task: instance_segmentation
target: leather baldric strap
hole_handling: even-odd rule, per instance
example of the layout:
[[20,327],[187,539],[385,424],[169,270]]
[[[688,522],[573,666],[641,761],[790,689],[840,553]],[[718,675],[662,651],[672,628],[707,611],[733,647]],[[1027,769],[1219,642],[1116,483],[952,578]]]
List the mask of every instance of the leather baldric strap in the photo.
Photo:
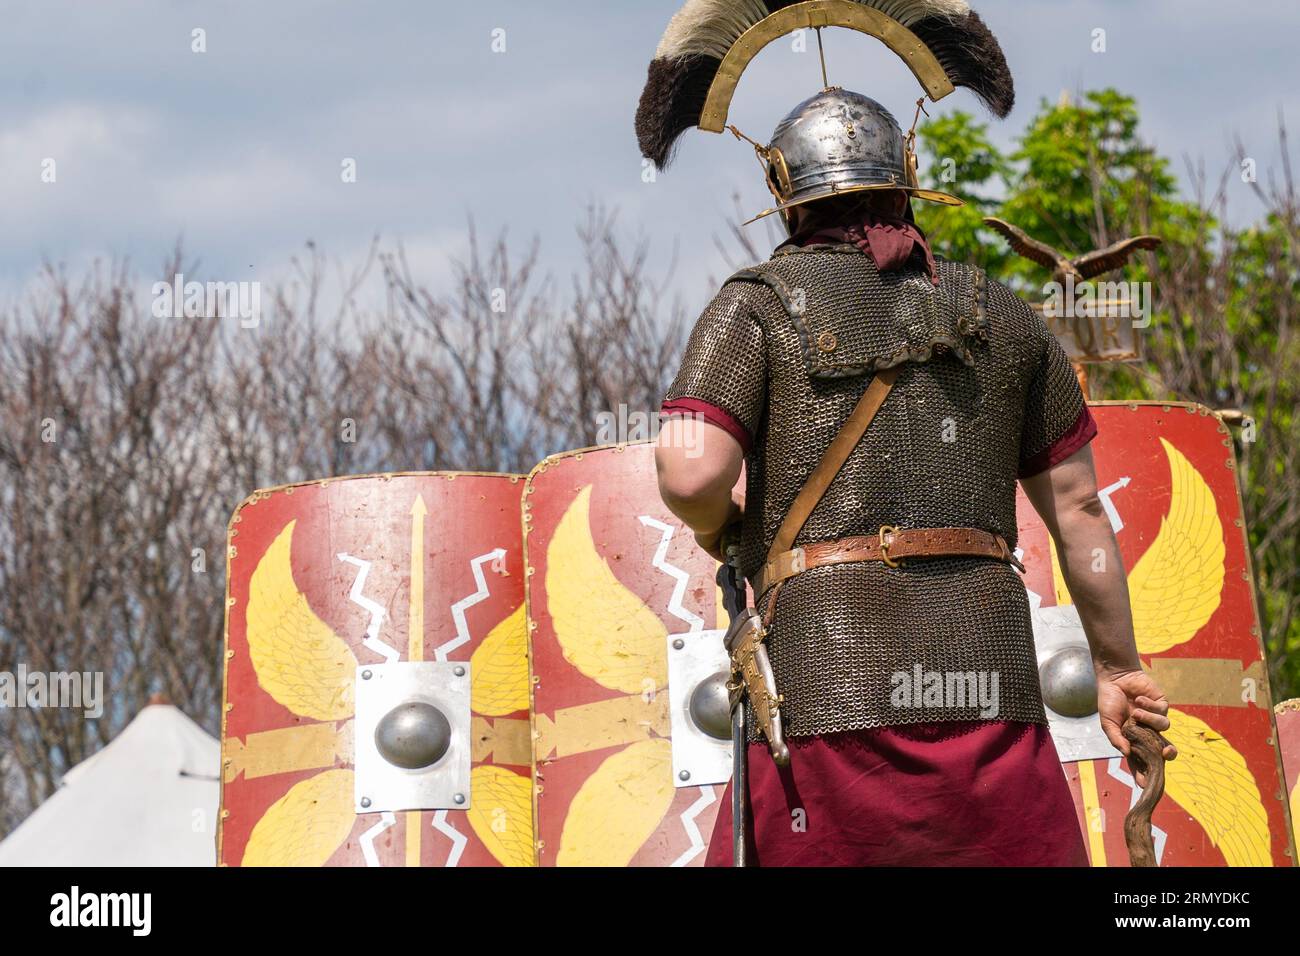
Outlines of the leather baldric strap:
[[869,427],[899,375],[899,366],[879,371],[805,483],[780,526],[768,552],[766,563],[753,582],[756,599],[760,600],[771,588],[776,587],[763,618],[764,627],[772,622],[781,582],[812,567],[879,559],[892,567],[911,557],[984,557],[1004,561],[1024,570],[1001,536],[973,528],[898,529],[884,525],[876,537],[853,537],[794,548],[797,536]]
[[876,536],[856,536],[804,545],[781,553],[768,561],[755,579],[755,592],[761,595],[769,588],[804,571],[818,567],[864,561],[879,560],[893,567],[902,566],[907,560],[915,558],[972,557],[995,559],[1012,565],[1023,572],[1024,568],[1000,535],[974,528],[944,528],[900,529],[884,526]]
[[[779,528],[767,555],[768,564],[782,554],[791,550],[795,540],[810,516],[858,444],[887,397],[900,372],[900,366],[878,371],[801,489]],[[772,595],[762,621],[764,629],[771,624],[779,595],[779,581],[776,590]],[[756,600],[761,600],[768,589],[758,581],[753,582]]]
[[859,442],[882,405],[899,374],[899,366],[877,372],[871,384],[865,391],[800,491],[779,528],[767,555],[768,561],[791,549],[797,536]]

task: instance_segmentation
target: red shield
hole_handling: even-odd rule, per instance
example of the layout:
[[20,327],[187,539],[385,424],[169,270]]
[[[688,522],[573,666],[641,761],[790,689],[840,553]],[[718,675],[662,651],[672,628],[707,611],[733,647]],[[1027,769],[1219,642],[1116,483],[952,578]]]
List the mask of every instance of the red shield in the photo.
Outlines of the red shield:
[[[218,855],[222,865],[532,865],[533,851],[526,647],[518,476],[445,474],[360,477],[288,486],[256,493],[238,508],[229,527],[222,805]],[[353,799],[353,688],[358,665],[419,661],[471,661],[472,759],[470,809],[356,814]]]
[[[675,775],[667,657],[671,637],[725,626],[714,577],[716,567],[658,499],[651,444],[569,452],[543,461],[524,484],[504,476],[402,476],[340,480],[260,492],[242,506],[231,523],[221,863],[530,864],[535,859],[544,865],[699,865],[724,791],[720,782],[686,786]],[[1168,766],[1167,792],[1153,819],[1161,865],[1285,865],[1289,834],[1231,442],[1226,428],[1199,406],[1103,403],[1094,406],[1101,433],[1094,445],[1099,481],[1128,569],[1138,651],[1169,695],[1179,759]],[[394,654],[400,659],[471,660],[474,745],[470,811],[355,815],[352,803],[350,682],[358,664],[375,664]],[[1126,863],[1121,821],[1135,797],[1127,765],[1115,757],[1065,764],[1094,866]],[[1066,621],[1072,610],[1045,528],[1022,497],[1020,536],[1034,611]],[[525,643],[531,635],[531,755]],[[516,516],[522,486],[523,549]],[[535,788],[527,776],[535,756]]]
[[529,477],[524,512],[532,651],[539,862],[543,865],[701,865],[726,783],[676,787],[673,774],[667,652],[669,635],[726,626],[714,580],[716,566],[662,503],[657,490],[652,444],[640,444],[575,452],[546,459]]
[[[658,501],[650,446],[637,445],[550,458],[530,479],[525,499],[533,656],[540,859],[543,864],[588,863],[654,865],[701,862],[699,834],[707,841],[721,788],[671,788],[669,726],[663,707],[663,638],[697,619],[722,627],[710,561]],[[1169,693],[1179,758],[1168,767],[1167,792],[1153,819],[1161,865],[1286,865],[1288,836],[1269,696],[1230,435],[1223,424],[1199,406],[1099,402],[1094,408],[1101,432],[1094,446],[1099,479],[1129,573],[1137,642],[1143,661]],[[1094,866],[1127,863],[1121,823],[1136,795],[1126,762],[1117,757],[1065,764]],[[1069,599],[1042,523],[1022,496],[1020,537],[1035,605],[1068,617]],[[672,607],[675,573],[688,581],[684,600]],[[656,549],[667,537],[667,550],[656,562]]]
[[[1288,837],[1265,662],[1261,643],[1231,436],[1225,426],[1202,406],[1099,402],[1092,407],[1100,430],[1093,447],[1101,494],[1114,524],[1128,576],[1136,642],[1144,664],[1171,700],[1171,738],[1181,755],[1167,766],[1167,790],[1153,817],[1159,863],[1165,866],[1288,865]],[[1135,796],[1127,763],[1116,757],[1065,764],[1093,865],[1128,865],[1121,823]],[[1046,609],[1070,603],[1046,530],[1022,496],[1020,503],[1020,543],[1025,552],[1026,586]]]

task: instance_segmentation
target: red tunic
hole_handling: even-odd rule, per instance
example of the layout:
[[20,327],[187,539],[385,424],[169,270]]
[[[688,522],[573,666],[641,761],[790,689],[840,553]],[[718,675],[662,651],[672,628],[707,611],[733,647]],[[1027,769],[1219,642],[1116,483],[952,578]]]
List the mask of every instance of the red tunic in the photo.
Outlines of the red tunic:
[[[913,725],[792,739],[790,767],[777,768],[765,743],[749,745],[749,840],[751,865],[766,866],[1088,866],[1088,860],[1075,807],[1050,734],[1045,726],[1010,722],[973,722]],[[708,866],[731,866],[731,788],[729,784],[705,860]]]

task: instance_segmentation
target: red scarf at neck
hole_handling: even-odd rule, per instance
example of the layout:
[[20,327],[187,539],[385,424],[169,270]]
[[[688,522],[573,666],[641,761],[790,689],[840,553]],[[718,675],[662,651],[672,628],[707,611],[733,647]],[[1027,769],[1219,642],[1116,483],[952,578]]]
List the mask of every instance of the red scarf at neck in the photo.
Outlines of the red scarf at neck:
[[915,253],[920,253],[924,259],[926,269],[934,285],[939,286],[937,267],[932,250],[925,236],[914,223],[908,219],[868,213],[861,222],[851,225],[819,229],[811,234],[799,234],[788,241],[802,246],[818,243],[852,243],[870,257],[881,271],[896,271],[901,269]]

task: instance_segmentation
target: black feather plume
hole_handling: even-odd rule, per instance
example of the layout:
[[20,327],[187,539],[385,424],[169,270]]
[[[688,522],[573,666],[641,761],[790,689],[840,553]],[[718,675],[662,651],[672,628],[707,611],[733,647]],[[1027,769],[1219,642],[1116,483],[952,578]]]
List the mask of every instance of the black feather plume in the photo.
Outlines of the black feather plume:
[[[766,8],[768,16],[797,0],[761,0],[761,7],[739,0],[691,0],[674,19],[650,68],[636,114],[636,132],[642,154],[661,170],[670,162],[675,145],[686,130],[698,126],[712,84],[721,65],[721,52],[725,52]],[[954,86],[969,88],[998,117],[1007,117],[1015,103],[1014,82],[997,40],[978,14],[961,4],[902,0],[856,0],[906,20],[909,29],[930,49]]]
[[964,17],[954,20],[943,17],[926,18],[912,25],[911,29],[933,53],[953,84],[970,89],[997,117],[1004,118],[1013,110],[1015,99],[1014,82],[1004,55],[998,41],[977,13],[972,11]]
[[636,131],[642,155],[652,161],[658,169],[663,169],[670,160],[676,142],[685,131],[699,124],[710,87],[722,61],[703,53],[683,57],[654,59],[649,65],[647,81],[636,112]]

